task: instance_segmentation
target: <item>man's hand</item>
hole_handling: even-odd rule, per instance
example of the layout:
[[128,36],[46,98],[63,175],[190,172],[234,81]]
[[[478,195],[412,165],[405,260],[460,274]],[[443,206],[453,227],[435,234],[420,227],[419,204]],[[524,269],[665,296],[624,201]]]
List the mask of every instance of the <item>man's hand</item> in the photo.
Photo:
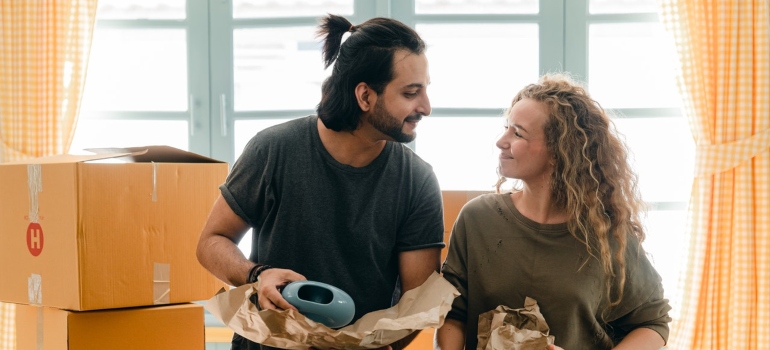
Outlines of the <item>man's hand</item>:
[[296,311],[297,309],[284,299],[280,291],[281,288],[292,282],[302,280],[307,280],[304,276],[288,269],[271,268],[263,271],[259,274],[257,291],[258,299],[258,306],[260,310],[265,309],[292,309]]

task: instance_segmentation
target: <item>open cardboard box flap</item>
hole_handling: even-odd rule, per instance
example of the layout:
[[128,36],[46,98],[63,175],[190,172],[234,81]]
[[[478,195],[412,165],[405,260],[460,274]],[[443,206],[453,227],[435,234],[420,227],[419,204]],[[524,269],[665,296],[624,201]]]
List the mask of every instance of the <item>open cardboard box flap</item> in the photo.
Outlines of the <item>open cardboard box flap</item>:
[[63,154],[35,158],[3,163],[4,164],[48,164],[71,163],[104,160],[108,159],[121,162],[144,163],[152,162],[165,163],[223,163],[223,162],[194,153],[175,148],[170,146],[160,145],[155,145],[151,146],[145,146],[118,148],[119,147],[103,148],[90,148],[84,150],[95,154],[91,155],[85,155]]
[[2,163],[0,165],[27,164],[52,164],[75,163],[91,161],[100,160],[118,157],[129,156],[129,153],[115,153],[113,154],[106,154],[84,155],[63,154],[26,159]]
[[221,161],[210,158],[194,153],[163,145],[156,145],[152,146],[147,146],[120,148],[90,148],[84,150],[101,155],[106,155],[111,158],[115,157],[121,161],[142,163],[147,162],[174,163],[223,163]]

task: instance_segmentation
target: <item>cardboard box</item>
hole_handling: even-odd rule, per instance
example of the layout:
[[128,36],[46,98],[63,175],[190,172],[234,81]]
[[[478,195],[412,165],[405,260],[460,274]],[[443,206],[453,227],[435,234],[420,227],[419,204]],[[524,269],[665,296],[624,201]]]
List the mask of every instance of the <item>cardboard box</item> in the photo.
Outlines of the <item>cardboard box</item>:
[[199,304],[184,304],[121,309],[89,311],[68,311],[60,309],[17,304],[15,308],[15,349],[22,350],[45,349],[50,350],[125,349],[140,349],[144,350],[159,349],[205,349],[204,328],[204,308]]
[[[125,152],[83,156],[67,155],[38,158],[23,163],[0,163],[0,301],[39,305],[71,310],[92,310],[187,302],[208,299],[225,285],[203,268],[197,260],[195,253],[199,235],[228,172],[228,164],[164,145],[120,150]],[[114,161],[117,156],[130,162]]]
[[[453,191],[442,191],[442,195],[444,214],[444,242],[448,245],[455,222],[462,208],[467,202],[476,197],[486,193],[491,193],[491,191],[464,191],[457,190]],[[448,251],[446,248],[442,249],[441,258],[442,263],[445,259]]]

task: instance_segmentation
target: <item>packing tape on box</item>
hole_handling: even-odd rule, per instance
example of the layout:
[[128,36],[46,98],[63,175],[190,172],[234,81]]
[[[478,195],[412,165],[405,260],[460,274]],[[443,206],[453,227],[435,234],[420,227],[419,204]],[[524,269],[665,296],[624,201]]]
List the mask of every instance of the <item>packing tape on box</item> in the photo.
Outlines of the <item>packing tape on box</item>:
[[36,338],[36,348],[39,350],[44,350],[44,310],[42,306],[36,306],[37,310],[37,322],[36,327],[37,331]]
[[157,173],[158,163],[154,162],[152,162],[152,202],[157,202]]
[[[29,304],[37,308],[36,329],[36,349],[42,350],[44,346],[44,311],[42,305],[42,277],[38,274],[32,274],[28,279],[28,294]],[[27,166],[28,176],[28,187],[30,200],[29,205],[29,217],[30,223],[39,223],[39,200],[38,195],[42,190],[42,173],[40,164],[30,164]]]
[[28,184],[30,200],[29,215],[29,219],[31,223],[39,223],[39,216],[38,212],[39,206],[38,197],[38,193],[42,191],[42,185],[41,166],[38,164],[30,164],[27,166],[28,174]]
[[[32,274],[28,279],[28,294],[29,304],[37,308],[36,327],[36,349],[41,350],[44,348],[44,310],[42,306],[42,277],[38,274]],[[40,164],[28,164],[27,169],[27,174],[29,198],[29,219],[30,223],[39,223],[39,198],[38,194],[42,191],[42,172]]]
[[169,299],[170,289],[170,264],[154,263],[153,284],[153,296],[154,304],[166,304],[170,303]]
[[37,308],[36,331],[36,342],[38,350],[43,349],[44,331],[44,320],[43,322],[44,311],[42,305],[42,279],[40,275],[36,274],[32,274],[28,279],[28,294],[29,304]]
[[42,305],[42,279],[40,275],[36,274],[32,274],[28,279],[28,296],[30,305]]

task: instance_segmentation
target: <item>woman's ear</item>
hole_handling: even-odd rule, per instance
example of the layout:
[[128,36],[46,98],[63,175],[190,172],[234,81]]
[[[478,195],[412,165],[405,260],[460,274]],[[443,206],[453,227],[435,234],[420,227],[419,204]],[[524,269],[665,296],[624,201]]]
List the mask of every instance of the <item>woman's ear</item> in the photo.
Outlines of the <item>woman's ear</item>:
[[355,94],[357,102],[360,108],[363,112],[367,112],[372,109],[372,107],[376,101],[377,96],[375,92],[364,82],[360,82],[355,89]]

